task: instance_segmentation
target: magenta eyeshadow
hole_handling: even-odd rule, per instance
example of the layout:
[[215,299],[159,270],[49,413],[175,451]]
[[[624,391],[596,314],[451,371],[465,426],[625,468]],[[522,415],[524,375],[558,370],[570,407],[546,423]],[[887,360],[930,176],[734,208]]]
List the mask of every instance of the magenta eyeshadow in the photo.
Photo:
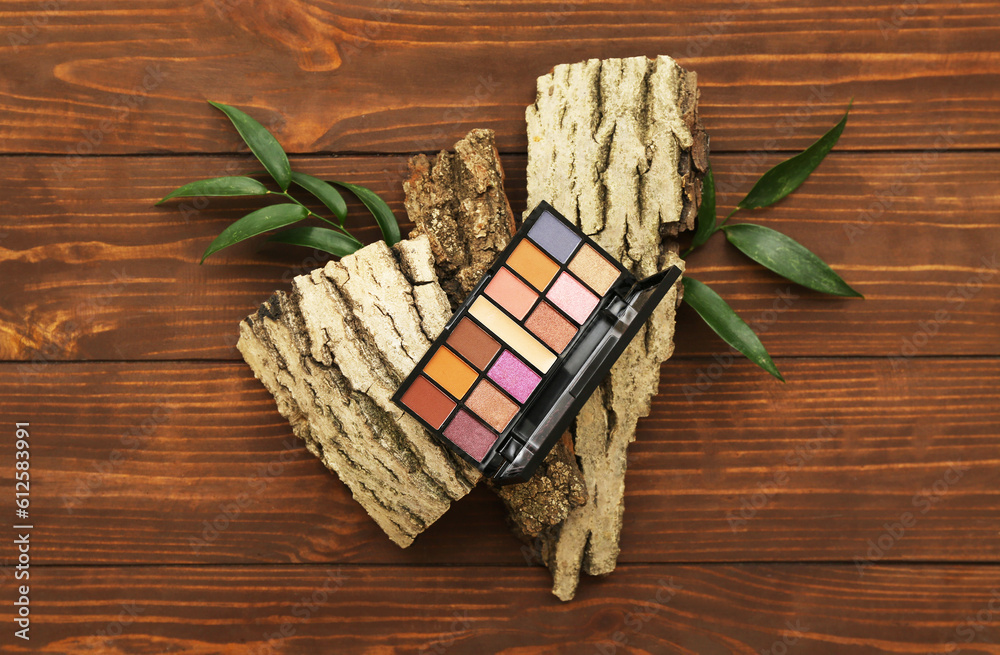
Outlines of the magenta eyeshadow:
[[451,441],[475,459],[481,462],[496,440],[498,436],[464,410],[460,410],[450,422],[444,431],[444,435]]
[[541,380],[540,376],[532,370],[509,351],[505,350],[489,371],[488,376],[520,403],[524,403]]

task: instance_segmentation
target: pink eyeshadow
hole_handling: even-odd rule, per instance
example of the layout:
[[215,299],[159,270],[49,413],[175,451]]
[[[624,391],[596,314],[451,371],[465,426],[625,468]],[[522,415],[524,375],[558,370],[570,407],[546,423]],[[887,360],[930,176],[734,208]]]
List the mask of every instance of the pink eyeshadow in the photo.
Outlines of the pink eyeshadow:
[[490,370],[488,376],[501,387],[522,404],[526,401],[541,379],[542,378],[510,352],[505,350]]
[[549,290],[546,295],[553,303],[579,324],[584,323],[599,302],[599,298],[592,293],[567,273],[563,272]]
[[474,418],[464,410],[459,410],[445,429],[444,434],[447,438],[477,461],[481,461],[498,437],[491,430]]

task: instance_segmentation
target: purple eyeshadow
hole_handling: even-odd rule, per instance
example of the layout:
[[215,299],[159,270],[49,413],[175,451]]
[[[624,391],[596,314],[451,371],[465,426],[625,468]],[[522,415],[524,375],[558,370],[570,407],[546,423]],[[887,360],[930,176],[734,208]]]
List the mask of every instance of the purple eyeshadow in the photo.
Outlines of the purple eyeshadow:
[[444,435],[451,441],[477,461],[481,462],[498,437],[491,430],[474,418],[464,410],[459,410],[455,416],[444,430]]
[[488,376],[513,397],[521,403],[525,402],[541,380],[540,376],[532,370],[509,351],[505,350],[490,370]]
[[528,232],[528,236],[561,263],[565,263],[573,253],[581,239],[563,223],[548,212],[544,212]]

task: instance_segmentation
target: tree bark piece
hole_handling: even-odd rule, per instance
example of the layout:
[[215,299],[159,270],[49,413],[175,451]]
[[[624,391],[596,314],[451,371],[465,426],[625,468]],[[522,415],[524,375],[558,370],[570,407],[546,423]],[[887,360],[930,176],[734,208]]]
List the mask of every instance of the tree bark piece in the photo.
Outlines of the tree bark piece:
[[256,376],[275,397],[280,413],[290,421],[293,431],[321,461],[349,487],[353,495],[395,544],[405,547],[475,485],[480,474],[428,434],[422,426],[392,403],[390,397],[452,315],[446,296],[437,281],[429,239],[422,237],[388,247],[385,242],[376,242],[336,262],[294,279],[291,293],[277,291],[258,311],[240,323],[239,349]]
[[476,129],[454,145],[454,153],[441,152],[434,159],[420,153],[409,160],[409,178],[403,182],[407,214],[417,227],[410,233],[410,238],[424,234],[429,236],[439,277],[454,309],[459,306],[515,232],[515,220],[503,188],[503,173],[492,130]]
[[520,484],[502,486],[490,485],[504,502],[508,513],[508,523],[513,533],[521,539],[529,542],[538,538],[543,532],[565,520],[571,510],[584,505],[587,500],[587,490],[573,451],[572,435],[566,432],[528,481]]
[[[558,67],[538,79],[536,102],[527,109],[528,155],[527,185],[529,209],[545,199],[641,278],[674,263],[682,266],[677,245],[670,237],[694,226],[702,176],[707,168],[708,142],[698,119],[696,77],[663,55],[652,60],[645,57],[587,61]],[[565,521],[544,530],[535,541],[535,549],[554,574],[553,594],[564,600],[573,598],[581,571],[595,576],[610,573],[616,565],[624,506],[624,480],[628,444],[633,442],[638,419],[649,414],[650,400],[657,391],[661,364],[672,354],[675,310],[680,300],[679,284],[665,299],[579,415],[573,428],[574,449],[584,476],[588,499],[585,505],[571,510]]]

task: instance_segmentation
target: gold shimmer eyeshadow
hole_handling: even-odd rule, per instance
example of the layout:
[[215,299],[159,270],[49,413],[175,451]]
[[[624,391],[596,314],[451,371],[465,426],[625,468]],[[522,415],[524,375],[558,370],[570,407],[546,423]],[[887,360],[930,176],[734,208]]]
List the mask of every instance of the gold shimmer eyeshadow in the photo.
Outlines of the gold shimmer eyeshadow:
[[481,296],[476,298],[467,312],[485,326],[489,326],[491,332],[530,364],[543,373],[547,372],[556,359],[555,355],[514,321],[504,314],[486,298]]
[[481,380],[466,400],[464,404],[497,431],[503,431],[519,409],[519,405],[510,400],[489,381]]
[[620,275],[620,270],[589,245],[584,244],[574,257],[568,267],[570,271],[597,293],[604,296]]
[[478,377],[477,373],[457,356],[445,347],[440,347],[424,367],[423,372],[430,378],[454,397],[458,399],[462,398]]
[[485,294],[494,300],[517,319],[523,319],[534,303],[538,295],[529,288],[529,287],[519,280],[506,268],[500,268],[485,289]]
[[531,314],[525,323],[526,327],[533,333],[540,338],[557,353],[561,353],[576,334],[577,330],[570,322],[561,316],[558,312],[545,302],[541,302]]
[[529,241],[523,239],[507,260],[507,265],[538,290],[542,292],[559,270],[560,266]]

